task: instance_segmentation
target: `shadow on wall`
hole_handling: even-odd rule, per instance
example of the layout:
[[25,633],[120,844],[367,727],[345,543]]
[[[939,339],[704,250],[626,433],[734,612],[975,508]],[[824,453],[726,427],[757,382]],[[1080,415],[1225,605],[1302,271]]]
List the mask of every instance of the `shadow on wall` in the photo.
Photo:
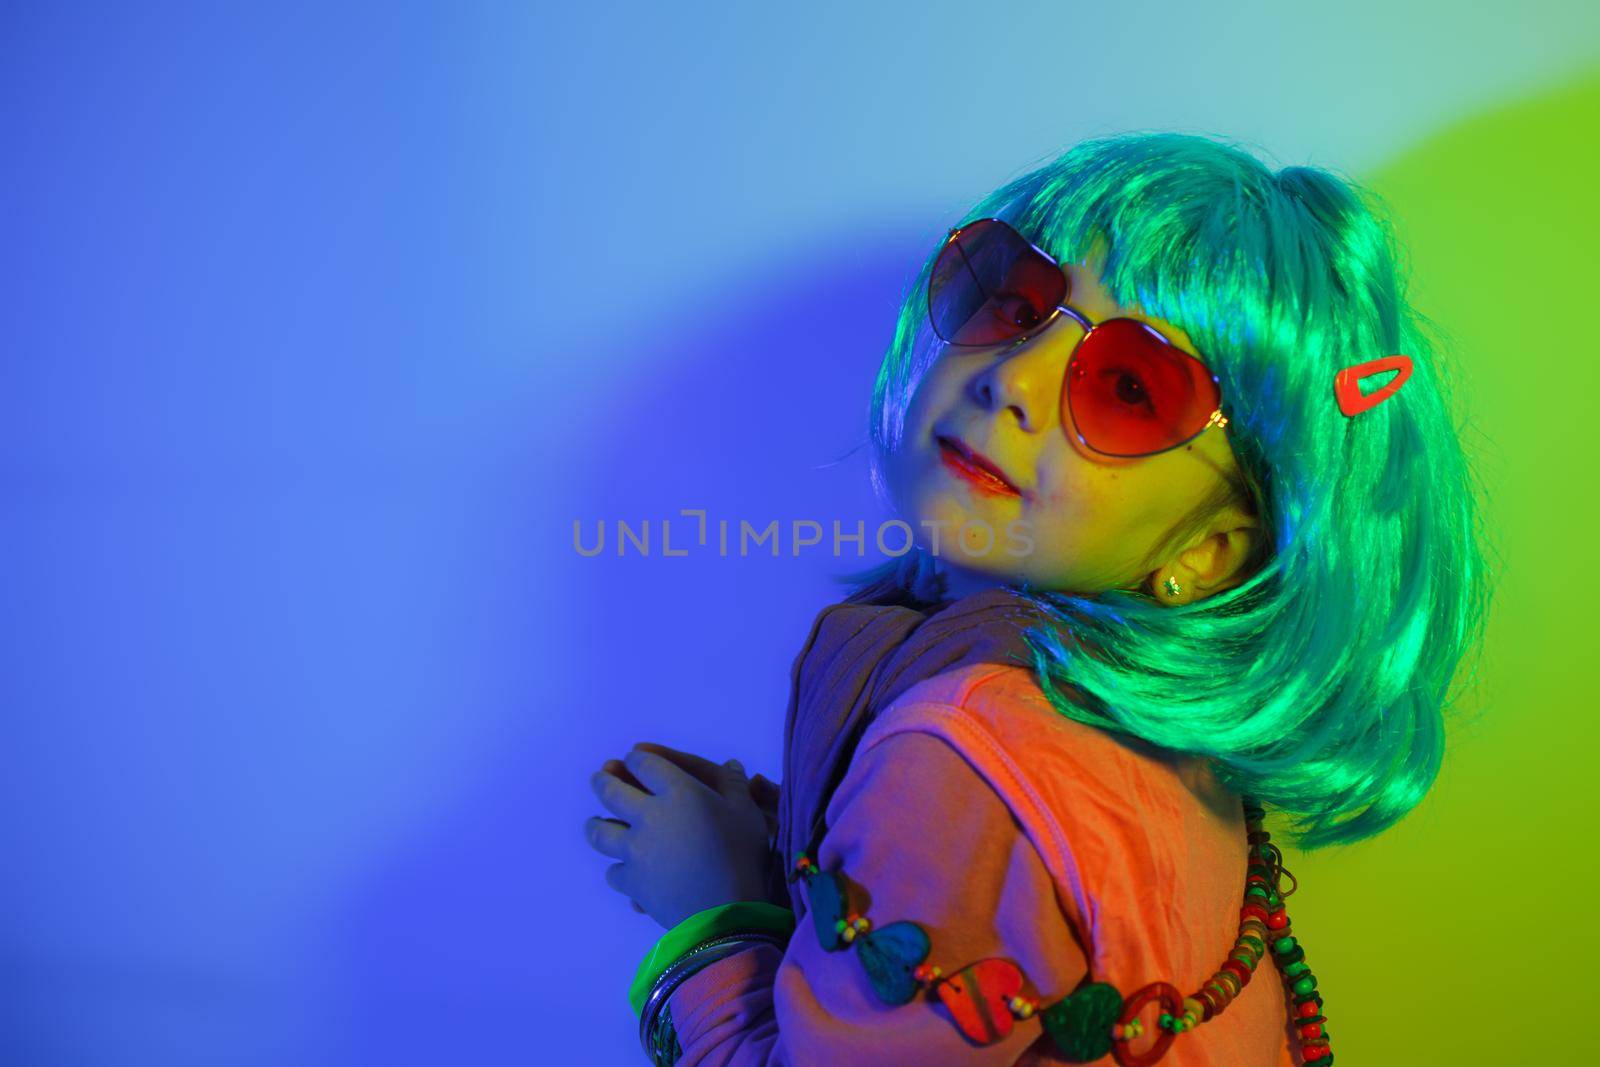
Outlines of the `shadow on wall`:
[[[874,526],[883,517],[868,484],[864,444],[872,385],[906,285],[929,252],[919,236],[880,230],[869,240],[845,230],[820,243],[826,252],[744,270],[712,287],[681,318],[640,337],[604,341],[593,356],[626,355],[592,419],[573,419],[593,431],[564,457],[528,456],[528,486],[551,461],[581,464],[576,490],[546,544],[571,591],[548,649],[550,717],[534,740],[514,741],[426,832],[404,842],[325,918],[326,954],[316,964],[329,1001],[321,1010],[339,1061],[633,1063],[640,1055],[625,992],[637,962],[662,931],[603,882],[607,863],[581,840],[582,819],[601,810],[587,787],[590,773],[638,740],[653,740],[722,758],[738,754],[749,769],[778,779],[790,667],[818,610],[842,597],[827,576],[875,562]],[[759,530],[778,522],[778,556],[770,539],[739,556],[739,521]],[[629,543],[618,557],[615,524],[620,518],[638,534],[649,519],[649,555]],[[593,547],[597,521],[607,525],[605,551],[586,559],[573,546],[572,519],[581,520],[584,547]],[[793,521],[819,523],[822,542],[794,551]],[[848,534],[865,523],[865,556],[849,541],[833,555],[833,520]],[[709,535],[703,547],[684,508],[706,508]],[[662,555],[662,519],[671,524],[673,558]],[[729,521],[728,555],[720,555],[717,520]]]

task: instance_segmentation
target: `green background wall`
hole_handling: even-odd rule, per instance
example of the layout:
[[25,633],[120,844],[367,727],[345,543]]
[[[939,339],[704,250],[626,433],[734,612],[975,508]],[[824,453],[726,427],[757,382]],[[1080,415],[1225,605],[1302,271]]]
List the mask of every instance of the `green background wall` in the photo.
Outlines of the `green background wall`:
[[1501,575],[1476,684],[1462,694],[1438,785],[1415,813],[1378,840],[1306,856],[1289,850],[1285,862],[1305,885],[1288,903],[1325,994],[1335,1055],[1342,1064],[1577,1064],[1592,1058],[1580,1019],[1592,1018],[1586,970],[1600,943],[1589,909],[1597,866],[1593,836],[1600,807],[1600,733],[1594,598],[1600,594],[1595,466],[1600,409],[1600,339],[1594,332],[1600,301],[1599,77],[1591,76],[1560,90],[1493,110],[1424,139],[1366,178],[1390,206],[1413,259],[1416,303],[1440,325],[1441,349],[1457,361],[1460,416],[1485,484],[1486,524]]

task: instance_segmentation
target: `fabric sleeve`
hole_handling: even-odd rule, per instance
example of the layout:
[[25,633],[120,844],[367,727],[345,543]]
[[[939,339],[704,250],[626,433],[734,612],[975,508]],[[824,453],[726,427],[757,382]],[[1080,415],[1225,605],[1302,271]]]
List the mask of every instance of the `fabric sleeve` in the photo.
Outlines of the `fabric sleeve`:
[[[848,888],[849,907],[870,919],[874,931],[900,920],[916,921],[932,944],[926,960],[948,977],[979,960],[1002,956],[1023,972],[1022,994],[1047,1005],[1075,989],[1087,970],[1086,957],[1041,858],[1004,801],[949,741],[930,733],[902,730],[862,745],[828,807],[828,830],[817,858],[820,870],[841,872]],[[874,994],[857,944],[823,949],[809,907],[809,884],[797,880],[790,889],[808,905],[786,949],[758,945],[712,964],[680,984],[668,1003],[683,1055],[679,1067],[844,1067],[873,1063],[922,1063],[995,1067],[1035,1061],[1028,1047],[1050,1043],[1038,1017],[1014,1018],[1009,1036],[984,1046],[967,1038],[933,988],[920,988],[907,1004],[887,1004]]]

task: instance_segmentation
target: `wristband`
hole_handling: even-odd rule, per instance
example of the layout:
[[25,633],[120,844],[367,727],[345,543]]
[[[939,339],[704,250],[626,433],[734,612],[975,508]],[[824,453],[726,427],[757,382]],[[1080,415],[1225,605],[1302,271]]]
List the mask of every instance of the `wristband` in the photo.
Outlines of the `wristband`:
[[689,916],[666,932],[656,943],[640,964],[629,990],[629,1002],[636,1016],[640,1014],[656,980],[671,966],[697,946],[707,941],[731,934],[767,935],[764,939],[785,943],[794,930],[796,921],[793,910],[762,901],[740,901],[706,909]]
[[640,1040],[648,1060],[656,1067],[672,1067],[684,1053],[672,1018],[670,999],[678,987],[687,979],[713,963],[758,945],[769,944],[781,950],[786,946],[787,938],[771,932],[741,933],[736,932],[715,937],[696,946],[668,966],[651,986],[640,1016]]

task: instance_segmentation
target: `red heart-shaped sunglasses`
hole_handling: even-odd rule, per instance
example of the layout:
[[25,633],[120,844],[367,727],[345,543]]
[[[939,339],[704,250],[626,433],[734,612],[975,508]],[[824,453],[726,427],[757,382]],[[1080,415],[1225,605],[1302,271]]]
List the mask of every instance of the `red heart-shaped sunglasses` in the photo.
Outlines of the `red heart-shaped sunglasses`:
[[1085,330],[1069,357],[1061,393],[1062,427],[1075,426],[1080,443],[1093,451],[1113,457],[1144,457],[1179,447],[1213,426],[1226,427],[1218,381],[1202,361],[1174,345],[1150,324],[1123,316],[1096,323],[1066,303],[1071,281],[1058,262],[1000,219],[984,218],[951,230],[935,263],[928,285],[929,316],[937,337],[952,345],[978,347],[1020,343],[1044,331],[1064,312]]

